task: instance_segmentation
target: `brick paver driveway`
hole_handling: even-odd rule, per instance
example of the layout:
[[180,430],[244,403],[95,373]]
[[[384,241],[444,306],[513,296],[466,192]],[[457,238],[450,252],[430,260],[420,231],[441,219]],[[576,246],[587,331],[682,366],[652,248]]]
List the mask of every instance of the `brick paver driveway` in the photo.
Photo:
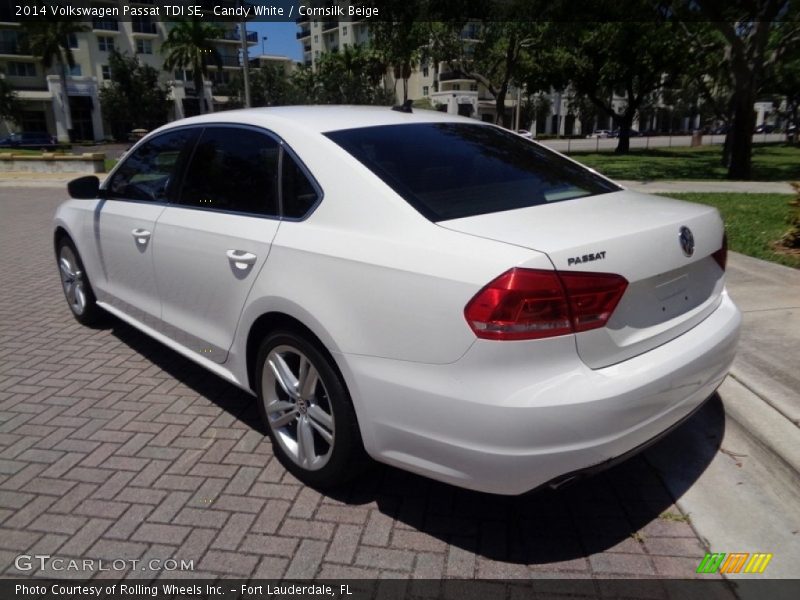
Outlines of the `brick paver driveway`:
[[[351,486],[323,495],[302,485],[284,471],[271,452],[250,397],[117,320],[96,331],[75,323],[63,299],[53,257],[50,221],[61,190],[0,188],[0,320],[0,574],[17,575],[13,560],[20,554],[47,554],[65,558],[194,560],[195,571],[188,576],[317,577],[535,577],[692,576],[705,550],[685,516],[676,508],[659,475],[641,456],[566,490],[508,498],[468,492],[380,466]],[[705,409],[709,436],[721,427],[719,405]],[[154,572],[135,570],[128,575],[152,577]],[[120,576],[112,570],[91,576]]]

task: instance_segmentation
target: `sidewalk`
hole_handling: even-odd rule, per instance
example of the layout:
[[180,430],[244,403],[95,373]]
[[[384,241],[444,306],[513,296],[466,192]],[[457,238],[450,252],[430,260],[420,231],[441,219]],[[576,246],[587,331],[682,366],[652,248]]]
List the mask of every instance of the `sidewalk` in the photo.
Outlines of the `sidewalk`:
[[[727,274],[727,288],[744,315],[741,340],[731,376],[739,385],[738,400],[726,404],[726,412],[741,425],[782,463],[781,467],[800,484],[800,372],[798,361],[800,354],[800,271],[736,253],[730,253]],[[752,405],[758,401],[764,405]]]
[[724,180],[670,180],[648,181],[614,180],[619,184],[632,191],[656,194],[693,192],[698,193],[723,193],[727,192],[740,193],[767,193],[790,194],[795,193],[789,182],[728,181]]

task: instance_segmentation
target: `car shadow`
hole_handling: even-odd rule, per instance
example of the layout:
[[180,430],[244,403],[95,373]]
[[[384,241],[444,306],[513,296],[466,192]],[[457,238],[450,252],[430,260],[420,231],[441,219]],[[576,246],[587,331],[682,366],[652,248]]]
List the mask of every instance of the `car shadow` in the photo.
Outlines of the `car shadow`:
[[[720,447],[725,428],[724,408],[716,393],[696,414],[647,450],[603,472],[583,478],[556,490],[543,488],[521,496],[509,497],[470,491],[435,481],[385,465],[375,465],[355,481],[338,488],[325,490],[324,494],[347,505],[370,505],[397,523],[395,527],[428,534],[431,538],[496,561],[530,565],[545,565],[576,560],[614,548],[626,552],[626,545],[639,545],[639,532],[652,523],[662,520],[683,520],[673,504],[703,473]],[[249,427],[265,434],[253,397],[114,317],[110,325],[112,334],[142,356]],[[652,452],[672,459],[659,461],[660,471],[647,459]]]
[[[646,451],[607,470],[555,490],[544,488],[516,497],[501,496],[465,490],[386,466],[379,466],[371,476],[365,476],[347,489],[328,491],[329,495],[349,504],[376,503],[381,512],[410,528],[493,560],[522,564],[561,563],[578,559],[616,547],[620,551],[626,551],[625,545],[639,545],[640,531],[656,520],[684,520],[673,504],[703,473],[718,450],[724,435],[724,408],[716,393],[696,414]],[[667,470],[658,470],[647,458],[652,451],[672,456],[673,462],[659,461],[670,466]]]

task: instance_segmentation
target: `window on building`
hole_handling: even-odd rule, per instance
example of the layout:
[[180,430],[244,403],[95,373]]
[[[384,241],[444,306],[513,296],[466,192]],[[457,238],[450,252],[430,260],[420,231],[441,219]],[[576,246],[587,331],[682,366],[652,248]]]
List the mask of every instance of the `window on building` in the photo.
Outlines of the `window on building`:
[[282,213],[284,217],[295,218],[303,218],[316,203],[319,197],[316,189],[306,174],[292,157],[288,153],[284,152],[282,163]]
[[165,201],[170,197],[175,185],[169,186],[180,155],[194,137],[196,131],[188,128],[177,131],[167,132],[144,144],[126,158],[111,180],[108,189],[109,197],[148,201]]
[[7,71],[9,76],[24,77],[36,77],[36,68],[34,63],[20,62],[9,62],[7,65]]
[[317,43],[319,42],[319,35],[314,35],[314,42]]
[[109,80],[111,79],[111,75],[110,66],[108,65],[103,65],[101,66],[102,78],[104,80]]
[[347,36],[348,31],[346,30],[348,29],[347,26],[343,26],[342,29],[342,34],[343,36]]
[[179,202],[188,206],[271,216],[278,216],[278,196],[277,192],[279,144],[274,138],[252,130],[232,127],[208,127],[203,133],[197,143],[185,176],[183,189]]
[[470,84],[470,90],[475,91],[479,90],[478,89],[478,84],[476,83],[472,83],[474,84]]
[[453,83],[452,90],[457,91],[458,91],[462,88],[460,88],[460,84],[454,84]]
[[73,66],[73,67],[69,68],[69,75],[72,76],[80,76],[82,75],[82,71],[80,63]]
[[428,96],[429,94],[429,86],[423,86],[423,96]]
[[428,65],[424,65],[422,69],[423,78],[424,77],[426,77],[426,79],[429,75],[429,69]]
[[136,52],[139,54],[153,54],[153,49],[152,40],[148,39],[140,39],[136,39]]
[[68,36],[68,42],[69,48],[73,49],[77,49],[78,47],[78,39],[76,34],[71,32]]
[[114,38],[110,36],[98,36],[97,40],[98,42],[98,46],[100,51],[108,52],[113,50],[115,46],[114,45]]

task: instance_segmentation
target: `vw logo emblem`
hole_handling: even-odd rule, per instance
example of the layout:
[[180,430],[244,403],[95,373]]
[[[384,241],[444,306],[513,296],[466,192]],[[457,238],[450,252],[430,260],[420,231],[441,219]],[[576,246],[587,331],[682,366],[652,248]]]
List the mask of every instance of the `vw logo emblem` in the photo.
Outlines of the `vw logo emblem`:
[[681,226],[679,233],[679,242],[683,252],[686,257],[690,257],[693,255],[695,246],[694,237],[691,230],[685,226]]

